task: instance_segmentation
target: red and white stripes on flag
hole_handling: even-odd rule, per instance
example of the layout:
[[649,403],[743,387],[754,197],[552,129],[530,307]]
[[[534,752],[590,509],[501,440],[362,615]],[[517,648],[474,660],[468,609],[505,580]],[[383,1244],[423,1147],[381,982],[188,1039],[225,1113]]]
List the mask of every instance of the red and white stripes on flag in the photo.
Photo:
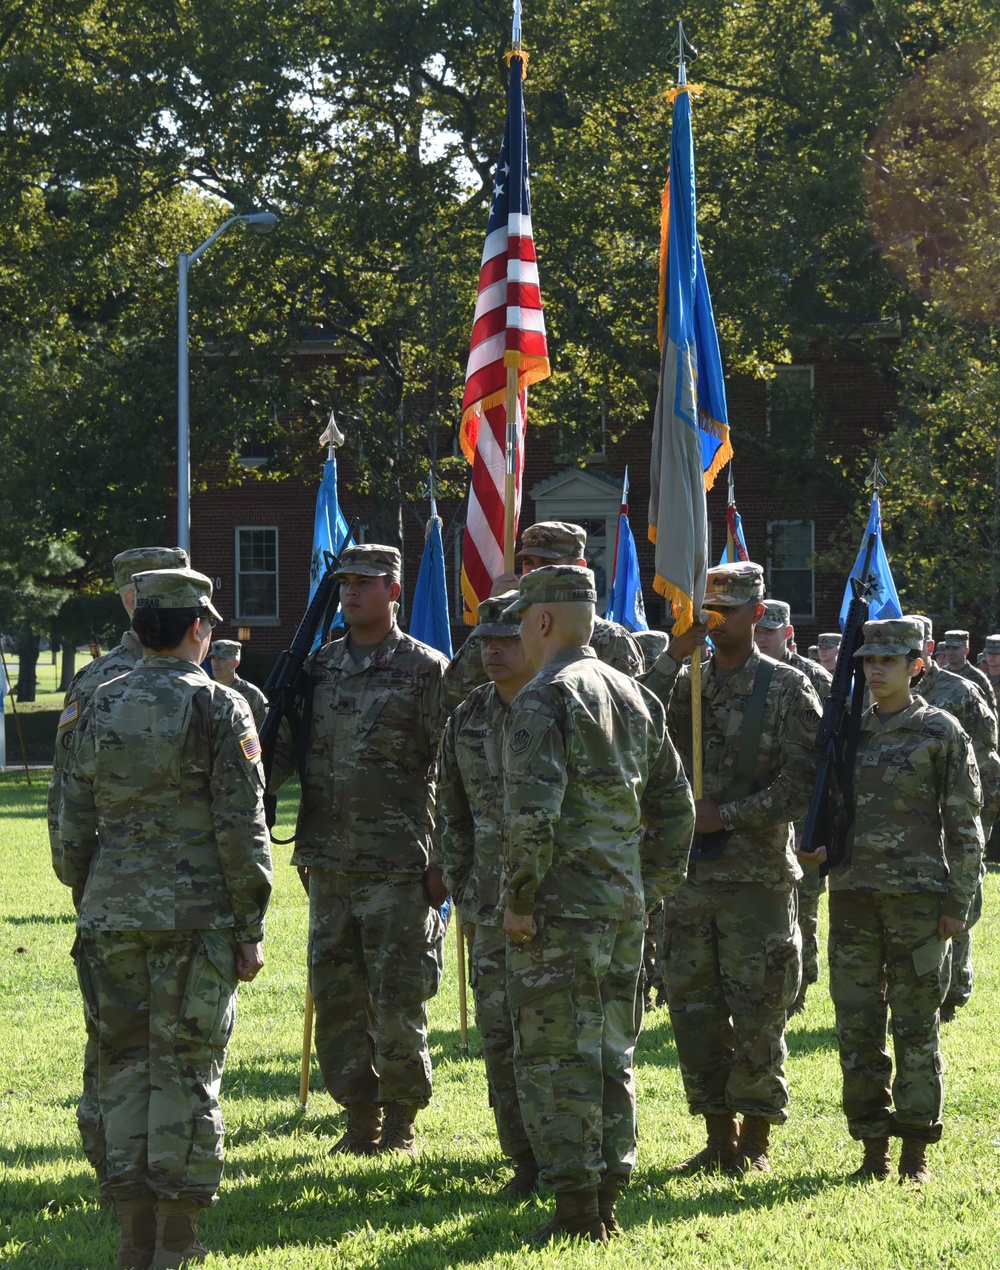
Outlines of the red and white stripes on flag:
[[511,55],[508,111],[496,175],[483,255],[462,407],[461,446],[473,467],[463,545],[462,580],[465,622],[474,626],[478,603],[490,593],[494,578],[503,572],[504,500],[506,464],[506,399],[508,366],[517,369],[518,416],[515,467],[515,530],[520,507],[528,385],[550,375],[548,352],[531,221],[526,128],[522,90],[525,54],[517,50]]

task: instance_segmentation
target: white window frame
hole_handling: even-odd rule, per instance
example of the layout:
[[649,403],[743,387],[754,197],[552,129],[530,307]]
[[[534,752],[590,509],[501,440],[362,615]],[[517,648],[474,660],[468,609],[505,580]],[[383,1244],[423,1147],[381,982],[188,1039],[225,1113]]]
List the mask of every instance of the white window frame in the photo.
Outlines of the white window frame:
[[[582,506],[579,499],[562,495],[557,490],[550,495],[540,494],[534,496],[535,522],[558,521],[577,523],[588,521],[603,521],[605,528],[605,543],[603,565],[605,585],[603,591],[599,592],[596,608],[597,614],[603,617],[607,604],[614,567],[614,556],[621,502],[621,493],[610,487],[606,495],[602,490],[594,493],[586,506]],[[588,535],[588,547],[585,558],[591,559],[590,540]],[[525,525],[533,523],[522,516],[522,521]]]
[[[243,626],[276,627],[280,625],[280,542],[279,527],[275,525],[244,525],[234,526],[234,579],[235,613],[232,620]],[[240,568],[241,552],[241,534],[255,532],[271,532],[274,538],[275,565],[274,569],[275,599],[275,611],[273,615],[248,615],[242,612],[243,599],[240,581],[243,575]]]
[[814,559],[815,555],[815,520],[803,518],[783,519],[769,520],[767,526],[768,556],[768,594],[774,598],[783,599],[781,596],[773,597],[773,577],[775,569],[773,561],[775,529],[782,526],[808,526],[810,538],[809,552],[807,556],[807,564],[796,571],[809,573],[810,607],[808,611],[792,609],[791,614],[792,621],[798,620],[814,620],[816,615],[816,584]]

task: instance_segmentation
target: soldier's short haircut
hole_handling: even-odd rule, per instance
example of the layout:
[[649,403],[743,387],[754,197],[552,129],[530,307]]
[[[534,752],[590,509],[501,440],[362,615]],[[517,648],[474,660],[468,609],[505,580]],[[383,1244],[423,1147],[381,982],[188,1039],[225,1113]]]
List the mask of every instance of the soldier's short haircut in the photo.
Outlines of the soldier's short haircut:
[[198,608],[159,608],[150,606],[137,609],[133,615],[132,628],[143,646],[155,652],[169,652],[176,648],[183,640],[192,623],[204,616],[205,610]]

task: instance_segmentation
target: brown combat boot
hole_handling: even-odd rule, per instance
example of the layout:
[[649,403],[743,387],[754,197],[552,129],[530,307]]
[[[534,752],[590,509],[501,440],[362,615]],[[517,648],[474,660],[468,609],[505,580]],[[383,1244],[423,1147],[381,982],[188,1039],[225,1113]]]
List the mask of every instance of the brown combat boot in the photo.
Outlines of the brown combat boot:
[[717,1170],[732,1172],[736,1169],[738,1128],[735,1114],[728,1112],[719,1114],[709,1114],[705,1116],[707,1131],[707,1144],[704,1149],[669,1169],[670,1174],[684,1175]]
[[384,1105],[384,1116],[379,1147],[379,1153],[396,1152],[415,1158],[417,1154],[415,1143],[415,1119],[419,1108],[417,1104],[398,1102],[389,1102]]
[[888,1177],[891,1165],[888,1137],[863,1138],[864,1155],[861,1166],[849,1175],[850,1180],[861,1182],[872,1179],[883,1180]]
[[556,1212],[552,1219],[529,1235],[526,1242],[538,1245],[546,1244],[563,1235],[586,1239],[596,1243],[607,1243],[607,1236],[599,1211],[598,1189],[594,1187],[584,1191],[556,1193]]
[[745,1171],[764,1173],[772,1172],[768,1154],[769,1136],[771,1123],[762,1117],[753,1115],[744,1115],[737,1147],[737,1167]]
[[114,1208],[121,1233],[119,1249],[116,1264],[119,1270],[146,1270],[150,1265],[154,1256],[156,1241],[156,1210],[153,1195],[114,1201]]
[[920,1184],[928,1182],[931,1176],[925,1157],[927,1143],[908,1138],[902,1138],[902,1148],[898,1167],[900,1182],[910,1181]]
[[348,1154],[359,1156],[371,1156],[379,1151],[382,1122],[382,1109],[375,1103],[355,1103],[346,1106],[348,1119],[345,1132],[330,1150],[329,1155]]
[[517,1157],[512,1161],[515,1168],[514,1175],[498,1192],[501,1197],[519,1199],[526,1198],[537,1190],[539,1169],[533,1153],[529,1151]]
[[200,1208],[193,1200],[161,1199],[156,1204],[156,1250],[150,1263],[151,1270],[176,1270],[180,1267],[203,1263],[209,1251],[199,1241],[197,1235],[197,1225]]
[[625,1174],[606,1173],[602,1178],[598,1191],[598,1202],[599,1214],[608,1238],[621,1232],[621,1227],[617,1220],[615,1210],[617,1201],[628,1184],[628,1178]]

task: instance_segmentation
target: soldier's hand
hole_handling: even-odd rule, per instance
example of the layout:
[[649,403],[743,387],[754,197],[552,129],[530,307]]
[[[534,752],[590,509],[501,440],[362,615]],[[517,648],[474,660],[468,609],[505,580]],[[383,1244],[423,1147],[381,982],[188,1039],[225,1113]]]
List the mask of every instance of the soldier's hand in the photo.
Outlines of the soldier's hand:
[[966,928],[966,923],[960,919],[941,915],[937,927],[937,934],[939,939],[943,941],[951,938],[963,932]]
[[428,900],[429,906],[439,910],[448,898],[449,892],[444,882],[442,870],[438,867],[428,866],[425,871],[423,879],[425,892]]
[[682,662],[693,652],[695,648],[704,645],[708,635],[708,627],[700,623],[694,623],[686,632],[672,638],[667,648],[667,654],[677,662]]
[[264,957],[261,943],[242,943],[237,944],[236,965],[236,977],[241,982],[251,982],[264,966]]
[[695,828],[697,832],[714,832],[725,828],[717,805],[712,799],[702,798],[695,801]]
[[530,942],[537,932],[537,926],[533,917],[514,914],[509,908],[505,908],[503,924],[503,928],[508,937],[516,944],[522,945]]
[[309,871],[307,867],[298,865],[297,870],[300,881],[307,895],[309,894],[310,885],[309,880]]
[[804,851],[796,846],[795,855],[801,865],[808,867],[818,867],[827,860],[828,853],[826,846],[820,846],[811,851]]

